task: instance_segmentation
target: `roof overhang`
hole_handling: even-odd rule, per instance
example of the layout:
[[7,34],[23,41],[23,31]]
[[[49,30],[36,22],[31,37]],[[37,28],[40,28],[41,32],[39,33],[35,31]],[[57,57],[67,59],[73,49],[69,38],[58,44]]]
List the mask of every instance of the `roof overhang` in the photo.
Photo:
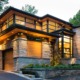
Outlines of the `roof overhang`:
[[1,33],[0,36],[0,41],[1,41],[19,32],[20,32],[33,35],[41,37],[49,37],[47,38],[51,37],[56,38],[60,37],[56,34],[55,33],[53,34],[41,31],[29,28],[21,25],[15,24],[12,25]]
[[68,22],[53,16],[48,14],[42,17],[37,16],[26,12],[15,8],[14,7],[10,7],[5,11],[4,11],[0,17],[0,22],[6,21],[4,20],[8,18],[6,17],[8,17],[13,14],[17,14],[22,16],[29,17],[36,20],[41,21],[42,21],[46,19],[50,19],[50,18],[55,20],[56,21],[57,21],[64,25],[65,24],[71,26],[73,29],[73,25]]

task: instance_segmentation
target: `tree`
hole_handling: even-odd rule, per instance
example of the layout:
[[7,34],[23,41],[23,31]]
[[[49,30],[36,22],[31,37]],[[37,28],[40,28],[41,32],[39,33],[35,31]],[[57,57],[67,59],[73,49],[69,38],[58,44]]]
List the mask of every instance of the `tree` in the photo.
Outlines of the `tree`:
[[7,4],[8,4],[8,0],[0,0],[0,16],[4,11],[4,5]]
[[80,9],[75,16],[74,14],[74,17],[69,19],[69,22],[73,24],[75,26],[80,26]]
[[35,10],[35,6],[28,5],[24,5],[26,6],[22,7],[22,10],[31,14],[35,14],[39,11],[36,9]]

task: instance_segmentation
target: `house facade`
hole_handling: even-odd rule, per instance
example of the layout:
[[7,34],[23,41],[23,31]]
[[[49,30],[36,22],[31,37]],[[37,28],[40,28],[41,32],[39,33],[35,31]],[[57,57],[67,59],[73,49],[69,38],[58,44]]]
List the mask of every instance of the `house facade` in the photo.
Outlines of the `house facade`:
[[0,70],[4,70],[11,71],[18,70],[25,65],[30,64],[40,64],[44,63],[46,64],[50,64],[51,50],[52,48],[54,51],[54,47],[51,48],[51,45],[56,46],[55,50],[57,51],[60,56],[61,54],[61,59],[63,63],[70,64],[72,60],[73,63],[80,63],[79,61],[80,55],[80,28],[78,27],[73,27],[72,24],[69,23],[53,16],[49,15],[48,14],[42,17],[39,17],[25,12],[12,7],[9,7],[0,17]]

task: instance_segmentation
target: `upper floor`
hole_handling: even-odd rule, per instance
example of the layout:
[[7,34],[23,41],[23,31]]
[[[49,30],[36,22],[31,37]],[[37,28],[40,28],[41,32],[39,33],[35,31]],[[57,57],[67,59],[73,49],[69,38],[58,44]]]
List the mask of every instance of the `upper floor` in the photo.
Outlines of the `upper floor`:
[[0,17],[0,32],[2,32],[6,30],[8,28],[15,24],[19,25],[23,27],[25,27],[36,30],[48,33],[53,33],[51,32],[57,31],[64,28],[65,29],[71,31],[72,31],[72,25],[71,24],[67,22],[52,16],[47,14],[48,15],[42,16],[44,17],[39,17],[25,12],[21,10],[16,9],[12,7],[11,7],[5,11]]

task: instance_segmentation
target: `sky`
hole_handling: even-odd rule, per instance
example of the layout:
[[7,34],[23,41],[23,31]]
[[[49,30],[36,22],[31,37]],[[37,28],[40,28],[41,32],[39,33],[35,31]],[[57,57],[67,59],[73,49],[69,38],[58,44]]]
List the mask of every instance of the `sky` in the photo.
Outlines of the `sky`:
[[39,12],[35,15],[39,16],[43,16],[47,14],[49,14],[56,17],[66,21],[70,21],[68,20],[73,17],[80,9],[80,0],[9,0],[9,4],[7,4],[16,8],[21,9],[23,5],[24,6],[26,4],[31,4],[29,5],[35,6],[38,11]]

